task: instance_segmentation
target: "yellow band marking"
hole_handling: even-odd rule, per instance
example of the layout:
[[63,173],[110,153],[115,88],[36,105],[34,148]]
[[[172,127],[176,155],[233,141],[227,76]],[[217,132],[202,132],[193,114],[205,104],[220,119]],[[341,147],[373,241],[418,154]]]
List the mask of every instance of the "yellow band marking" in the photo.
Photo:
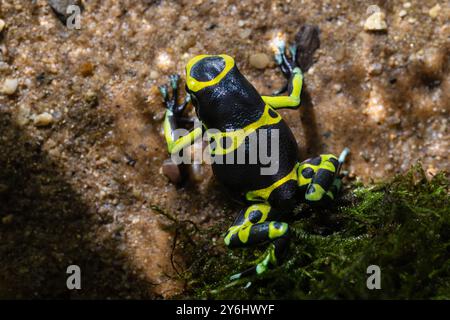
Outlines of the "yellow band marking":
[[303,76],[301,71],[298,67],[293,70],[294,76],[291,81],[292,85],[292,93],[288,96],[262,96],[262,99],[268,104],[275,108],[275,109],[289,107],[297,107],[300,103],[300,98],[303,82]]
[[[188,87],[192,92],[196,92],[206,87],[212,86],[220,82],[233,67],[234,67],[235,63],[233,58],[224,54],[219,55],[198,55],[190,60],[186,66],[186,83]],[[190,75],[191,68],[198,62],[203,59],[209,57],[221,57],[225,62],[225,67],[219,75],[213,79],[209,81],[204,81],[206,82],[199,81],[192,77]]]
[[[214,150],[211,150],[211,144],[209,144],[210,150],[211,155],[224,155],[237,149],[244,141],[247,136],[254,132],[259,128],[263,126],[272,125],[277,123],[281,121],[282,117],[274,110],[270,106],[266,104],[264,108],[264,112],[258,120],[252,123],[241,129],[231,131],[223,132],[218,132],[212,133],[207,131],[208,139],[214,138],[215,142],[215,146]],[[227,139],[231,141],[231,145],[226,148],[222,145],[222,139]],[[270,110],[277,116],[272,117],[269,112]]]
[[294,167],[291,172],[284,177],[278,180],[274,183],[268,187],[257,190],[250,191],[246,193],[246,199],[249,201],[253,201],[266,200],[269,198],[272,191],[286,182],[290,180],[297,180],[297,169],[299,165],[298,162]]
[[199,126],[187,134],[181,137],[174,141],[173,133],[173,129],[168,118],[174,114],[169,110],[167,109],[164,122],[163,126],[165,139],[168,147],[168,152],[171,154],[177,153],[181,150],[190,145],[197,139],[202,136],[202,130]]

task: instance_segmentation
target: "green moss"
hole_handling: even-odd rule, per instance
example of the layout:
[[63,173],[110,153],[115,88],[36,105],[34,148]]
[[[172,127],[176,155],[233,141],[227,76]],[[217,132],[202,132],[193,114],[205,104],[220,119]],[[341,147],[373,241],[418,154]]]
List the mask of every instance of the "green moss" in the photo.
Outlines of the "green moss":
[[[236,251],[226,250],[221,240],[222,226],[204,233],[191,249],[192,259],[185,275],[189,282],[185,298],[240,299],[342,299],[365,298],[388,299],[393,298],[450,299],[450,212],[449,179],[443,172],[428,181],[421,166],[417,165],[405,175],[396,177],[390,182],[371,186],[353,185],[333,208],[307,208],[303,206],[297,210],[301,218],[291,224],[293,232],[291,247],[285,263],[261,276],[230,283],[229,276],[246,268],[256,259],[263,249],[244,249]],[[374,264],[381,268],[381,290],[367,290],[367,267]],[[218,238],[217,243],[212,243],[211,238]]]

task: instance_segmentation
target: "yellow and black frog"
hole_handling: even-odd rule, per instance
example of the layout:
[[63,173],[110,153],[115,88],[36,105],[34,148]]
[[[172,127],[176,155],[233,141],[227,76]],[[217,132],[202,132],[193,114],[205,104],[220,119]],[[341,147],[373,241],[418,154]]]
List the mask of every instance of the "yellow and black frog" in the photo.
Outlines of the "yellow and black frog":
[[[274,96],[261,96],[253,86],[239,71],[233,58],[225,54],[215,55],[199,55],[191,59],[186,66],[186,85],[187,97],[183,103],[177,104],[179,75],[170,76],[170,84],[173,93],[170,98],[167,86],[159,87],[167,109],[164,122],[165,137],[170,154],[177,154],[203,136],[205,132],[210,143],[211,154],[215,159],[212,164],[214,177],[227,187],[243,195],[248,206],[241,211],[223,239],[229,248],[249,246],[268,242],[269,246],[261,262],[249,269],[230,278],[235,279],[254,274],[259,274],[280,263],[287,249],[289,240],[289,227],[285,220],[299,202],[318,203],[334,200],[341,187],[340,168],[350,150],[344,149],[339,158],[331,154],[325,154],[302,161],[299,154],[297,143],[290,129],[277,111],[281,108],[299,108],[303,78],[303,74],[297,63],[297,47],[289,47],[290,55],[286,55],[285,43],[279,42],[275,56],[275,61],[288,81],[286,86]],[[202,125],[194,128],[189,133],[177,138],[175,132],[177,122],[190,100]],[[267,163],[251,157],[262,148],[268,150],[272,157],[275,155],[276,170],[267,170]],[[288,95],[279,95],[287,91]],[[235,161],[226,161],[228,157]]]

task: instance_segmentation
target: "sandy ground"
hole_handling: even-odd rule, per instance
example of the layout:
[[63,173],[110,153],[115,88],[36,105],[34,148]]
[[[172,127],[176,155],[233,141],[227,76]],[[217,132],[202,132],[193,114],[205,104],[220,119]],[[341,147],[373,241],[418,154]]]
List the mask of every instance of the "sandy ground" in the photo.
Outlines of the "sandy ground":
[[[406,170],[419,159],[430,174],[449,168],[448,155],[450,137],[448,128],[450,83],[449,68],[450,7],[445,1],[232,1],[85,1],[80,30],[70,30],[57,19],[46,1],[0,1],[0,17],[5,23],[0,40],[0,80],[18,79],[18,87],[13,94],[0,94],[0,297],[145,298],[169,297],[183,291],[183,282],[176,279],[170,256],[174,234],[169,220],[151,209],[155,205],[181,219],[189,219],[205,228],[228,220],[236,211],[204,167],[203,181],[178,189],[159,171],[168,154],[160,131],[164,109],[156,86],[166,83],[169,73],[183,73],[185,62],[199,53],[225,53],[234,56],[240,69],[261,93],[268,94],[281,85],[283,80],[273,61],[261,70],[251,66],[250,57],[256,53],[273,54],[269,43],[279,34],[292,42],[301,24],[314,24],[320,28],[321,47],[316,53],[314,66],[306,73],[302,107],[298,110],[281,112],[293,131],[305,157],[326,152],[338,153],[347,145],[352,151],[347,167],[351,177],[364,181],[381,180]],[[379,32],[364,31],[363,25],[374,9],[376,4],[386,16],[387,30]],[[71,264],[80,265],[83,276],[83,290],[69,291],[66,287],[66,267]]]

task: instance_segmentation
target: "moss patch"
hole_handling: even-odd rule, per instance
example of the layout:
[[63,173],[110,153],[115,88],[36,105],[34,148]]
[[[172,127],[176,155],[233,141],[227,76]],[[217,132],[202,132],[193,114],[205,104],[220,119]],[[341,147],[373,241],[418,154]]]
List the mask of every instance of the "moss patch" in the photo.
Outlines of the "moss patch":
[[[449,179],[445,173],[440,173],[429,181],[421,167],[417,165],[404,175],[398,176],[388,183],[366,186],[354,184],[344,194],[341,200],[331,209],[298,207],[299,219],[291,224],[293,236],[288,256],[283,265],[261,276],[244,279],[231,283],[228,279],[230,275],[243,270],[253,264],[264,248],[257,249],[227,250],[222,242],[223,226],[202,232],[194,244],[183,244],[183,250],[190,253],[191,261],[184,275],[187,280],[187,289],[184,298],[235,299],[345,299],[362,298],[389,299],[393,298],[450,299],[450,212]],[[368,290],[366,286],[368,275],[366,271],[369,265],[378,265],[381,269],[381,290]]]

